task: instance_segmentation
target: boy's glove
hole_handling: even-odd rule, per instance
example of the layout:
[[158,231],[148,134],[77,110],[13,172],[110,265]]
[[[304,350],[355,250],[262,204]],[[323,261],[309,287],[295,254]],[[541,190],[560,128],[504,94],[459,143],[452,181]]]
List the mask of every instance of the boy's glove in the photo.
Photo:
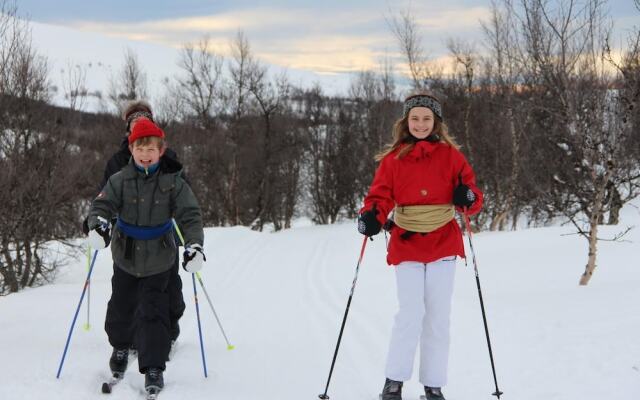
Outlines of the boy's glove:
[[109,244],[111,239],[110,230],[110,224],[105,218],[101,217],[97,217],[99,225],[93,229],[89,231],[87,242],[92,248],[96,250],[100,250],[106,248]]
[[458,207],[465,208],[469,207],[475,202],[476,198],[475,194],[468,186],[461,183],[454,189],[453,198],[453,204]]
[[196,243],[186,246],[183,255],[183,261],[182,265],[184,270],[190,273],[195,273],[202,269],[203,264],[206,259],[201,245]]
[[369,237],[373,236],[379,233],[381,229],[382,225],[377,219],[376,216],[379,212],[375,207],[370,210],[366,211],[359,215],[358,220],[358,232]]

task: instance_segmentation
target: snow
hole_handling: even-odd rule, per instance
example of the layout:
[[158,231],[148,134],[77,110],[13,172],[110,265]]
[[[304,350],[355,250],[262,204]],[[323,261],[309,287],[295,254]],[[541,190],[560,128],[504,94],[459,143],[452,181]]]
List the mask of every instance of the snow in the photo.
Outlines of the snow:
[[[305,223],[284,232],[258,233],[242,227],[206,229],[207,264],[201,274],[234,350],[229,351],[201,290],[200,304],[209,377],[203,378],[191,278],[182,270],[187,311],[181,322],[182,332],[174,359],[168,363],[162,399],[313,400],[323,392],[362,240],[353,223],[311,227]],[[500,387],[506,400],[640,399],[640,302],[638,256],[639,229],[632,230],[624,243],[600,242],[597,270],[588,287],[577,285],[587,259],[587,242],[566,227],[551,227],[510,232],[478,233],[474,241]],[[110,290],[111,260],[108,250],[98,254],[91,289],[91,330],[81,329],[86,320],[86,303],[81,310],[60,380],[55,377],[71,320],[88,270],[86,257],[62,269],[53,284],[0,298],[0,378],[0,399],[86,400],[105,397],[99,391],[102,380],[106,379],[110,349],[102,326]],[[385,240],[380,235],[367,245],[337,362],[328,394],[333,400],[376,399],[384,380],[383,367],[396,303],[393,270],[384,264]],[[448,387],[443,388],[449,400],[489,400],[494,389],[472,265],[458,264],[452,316],[452,337]],[[142,398],[143,379],[133,362],[123,382],[108,397],[114,400]],[[600,227],[602,236],[611,236],[628,225],[640,225],[639,208],[627,205],[622,211],[620,227]],[[415,377],[405,384],[405,399],[417,400],[421,389]]]

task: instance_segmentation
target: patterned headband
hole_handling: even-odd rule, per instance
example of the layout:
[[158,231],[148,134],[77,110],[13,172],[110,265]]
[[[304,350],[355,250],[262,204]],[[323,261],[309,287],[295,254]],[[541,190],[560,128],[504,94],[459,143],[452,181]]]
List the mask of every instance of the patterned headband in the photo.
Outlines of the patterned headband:
[[436,99],[430,96],[424,95],[420,95],[418,96],[412,97],[406,101],[405,101],[403,109],[403,118],[406,118],[410,110],[415,107],[425,107],[431,109],[436,116],[441,120],[443,120],[442,111],[440,102]]
[[139,118],[143,117],[148,119],[153,122],[154,122],[153,116],[150,112],[144,111],[136,111],[128,116],[126,120],[126,132],[130,132],[131,123],[136,119]]

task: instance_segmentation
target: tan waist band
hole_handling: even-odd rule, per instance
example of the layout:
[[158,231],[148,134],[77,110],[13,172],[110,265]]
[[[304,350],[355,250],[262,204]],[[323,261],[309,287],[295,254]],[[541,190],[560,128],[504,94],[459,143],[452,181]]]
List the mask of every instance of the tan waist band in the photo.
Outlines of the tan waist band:
[[454,206],[450,204],[445,204],[441,205],[424,205],[396,206],[394,212],[394,220],[395,224],[408,231],[423,233],[432,232],[445,225],[454,218],[455,214]]

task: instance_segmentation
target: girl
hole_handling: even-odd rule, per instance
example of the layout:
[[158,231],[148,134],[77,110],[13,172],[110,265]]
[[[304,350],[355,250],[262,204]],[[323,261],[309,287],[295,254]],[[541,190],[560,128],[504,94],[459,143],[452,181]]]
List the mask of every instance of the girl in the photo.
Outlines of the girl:
[[[427,400],[444,400],[441,389],[446,383],[449,346],[449,321],[456,257],[465,257],[461,231],[454,217],[456,210],[472,215],[481,210],[483,194],[476,186],[474,173],[448,132],[443,120],[441,102],[429,94],[416,94],[404,100],[403,116],[394,124],[393,141],[376,158],[380,163],[358,219],[358,231],[367,236],[378,235],[383,225],[392,230],[386,261],[395,268],[399,309],[395,317],[385,370],[386,379],[382,395],[382,400],[401,400],[402,383],[410,379],[417,345],[420,341],[420,381],[423,385]],[[393,218],[386,220],[393,209]]]

